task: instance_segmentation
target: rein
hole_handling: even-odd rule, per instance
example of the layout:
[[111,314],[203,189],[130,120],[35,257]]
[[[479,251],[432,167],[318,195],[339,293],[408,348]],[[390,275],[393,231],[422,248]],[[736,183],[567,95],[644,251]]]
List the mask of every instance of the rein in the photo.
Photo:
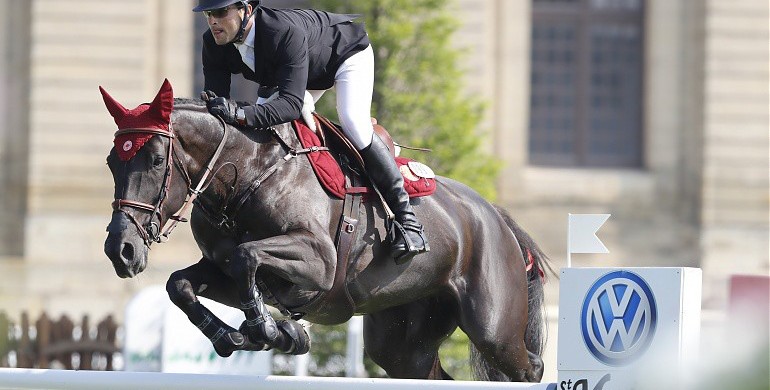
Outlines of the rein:
[[200,209],[205,217],[220,228],[230,233],[235,232],[236,230],[235,216],[254,192],[256,192],[265,181],[278,171],[281,166],[295,158],[302,155],[329,150],[329,147],[313,146],[308,148],[298,149],[291,146],[273,126],[272,126],[264,130],[270,131],[271,136],[279,142],[282,147],[286,150],[286,155],[273,164],[268,168],[260,173],[258,177],[252,181],[250,186],[238,200],[236,205],[230,212],[234,217],[229,217],[223,208],[218,217],[208,210],[199,203]]
[[[219,118],[224,130],[223,137],[214,154],[208,163],[198,184],[193,188],[191,180],[183,165],[179,164],[189,186],[186,198],[180,209],[169,218],[172,222],[168,226],[164,226],[160,212],[168,194],[174,165],[173,141],[176,137],[173,130],[173,125],[169,122],[169,131],[155,129],[143,128],[121,129],[116,132],[115,136],[132,133],[151,134],[169,138],[169,145],[167,151],[167,164],[164,176],[164,183],[159,192],[158,199],[154,205],[133,200],[115,199],[112,203],[113,210],[124,212],[137,227],[145,243],[149,247],[152,242],[164,242],[168,240],[170,235],[179,222],[188,222],[183,216],[192,205],[194,201],[207,186],[206,181],[212,171],[222,152],[228,137],[228,127],[223,120]],[[124,211],[123,206],[151,212],[150,221],[143,226],[130,214]],[[153,220],[157,214],[160,225]]]

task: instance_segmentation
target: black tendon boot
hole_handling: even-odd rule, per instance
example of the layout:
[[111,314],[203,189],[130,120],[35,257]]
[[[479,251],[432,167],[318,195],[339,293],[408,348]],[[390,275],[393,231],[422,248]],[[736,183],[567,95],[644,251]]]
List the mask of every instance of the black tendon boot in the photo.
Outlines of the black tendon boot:
[[246,318],[245,324],[248,330],[248,337],[252,343],[264,342],[267,344],[272,344],[278,336],[279,332],[275,321],[272,317],[262,299],[261,292],[254,286],[251,295],[253,298],[247,302],[241,302],[241,308],[245,314]]
[[244,335],[229,326],[214,315],[199,302],[196,302],[192,305],[190,314],[188,317],[212,343],[217,354],[222,357],[229,357],[234,351],[242,349],[245,343]]
[[372,139],[371,145],[360,151],[364,160],[366,172],[382,194],[386,202],[395,215],[395,221],[388,228],[388,240],[391,246],[391,255],[398,264],[406,262],[416,255],[430,250],[422,225],[416,217],[409,201],[409,197],[403,185],[403,178],[388,148],[380,138],[375,134]]

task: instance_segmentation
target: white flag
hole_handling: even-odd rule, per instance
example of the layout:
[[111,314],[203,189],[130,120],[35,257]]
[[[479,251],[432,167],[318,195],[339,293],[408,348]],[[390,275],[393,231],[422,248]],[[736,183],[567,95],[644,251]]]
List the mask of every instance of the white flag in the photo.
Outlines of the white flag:
[[607,220],[611,214],[569,214],[568,233],[568,253],[609,253],[609,251],[595,234],[598,230]]

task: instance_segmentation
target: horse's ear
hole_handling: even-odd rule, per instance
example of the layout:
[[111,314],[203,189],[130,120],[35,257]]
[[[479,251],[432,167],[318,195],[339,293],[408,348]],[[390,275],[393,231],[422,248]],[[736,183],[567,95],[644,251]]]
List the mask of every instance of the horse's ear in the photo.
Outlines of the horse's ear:
[[174,96],[172,87],[168,79],[165,79],[157,95],[150,105],[149,110],[152,112],[165,122],[170,122],[170,117],[174,104]]
[[100,86],[99,89],[102,95],[105,104],[112,117],[115,119],[116,123],[125,116],[128,110],[122,105],[113,98]]

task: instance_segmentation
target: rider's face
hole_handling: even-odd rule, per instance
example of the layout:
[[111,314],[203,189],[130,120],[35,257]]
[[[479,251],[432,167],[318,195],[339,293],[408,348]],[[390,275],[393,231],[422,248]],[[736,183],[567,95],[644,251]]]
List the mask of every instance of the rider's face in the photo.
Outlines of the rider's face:
[[207,17],[208,24],[215,41],[218,45],[225,45],[232,41],[236,36],[240,28],[243,17],[245,16],[246,10],[239,8],[234,5],[230,5],[224,9],[227,11],[214,12],[203,15]]

